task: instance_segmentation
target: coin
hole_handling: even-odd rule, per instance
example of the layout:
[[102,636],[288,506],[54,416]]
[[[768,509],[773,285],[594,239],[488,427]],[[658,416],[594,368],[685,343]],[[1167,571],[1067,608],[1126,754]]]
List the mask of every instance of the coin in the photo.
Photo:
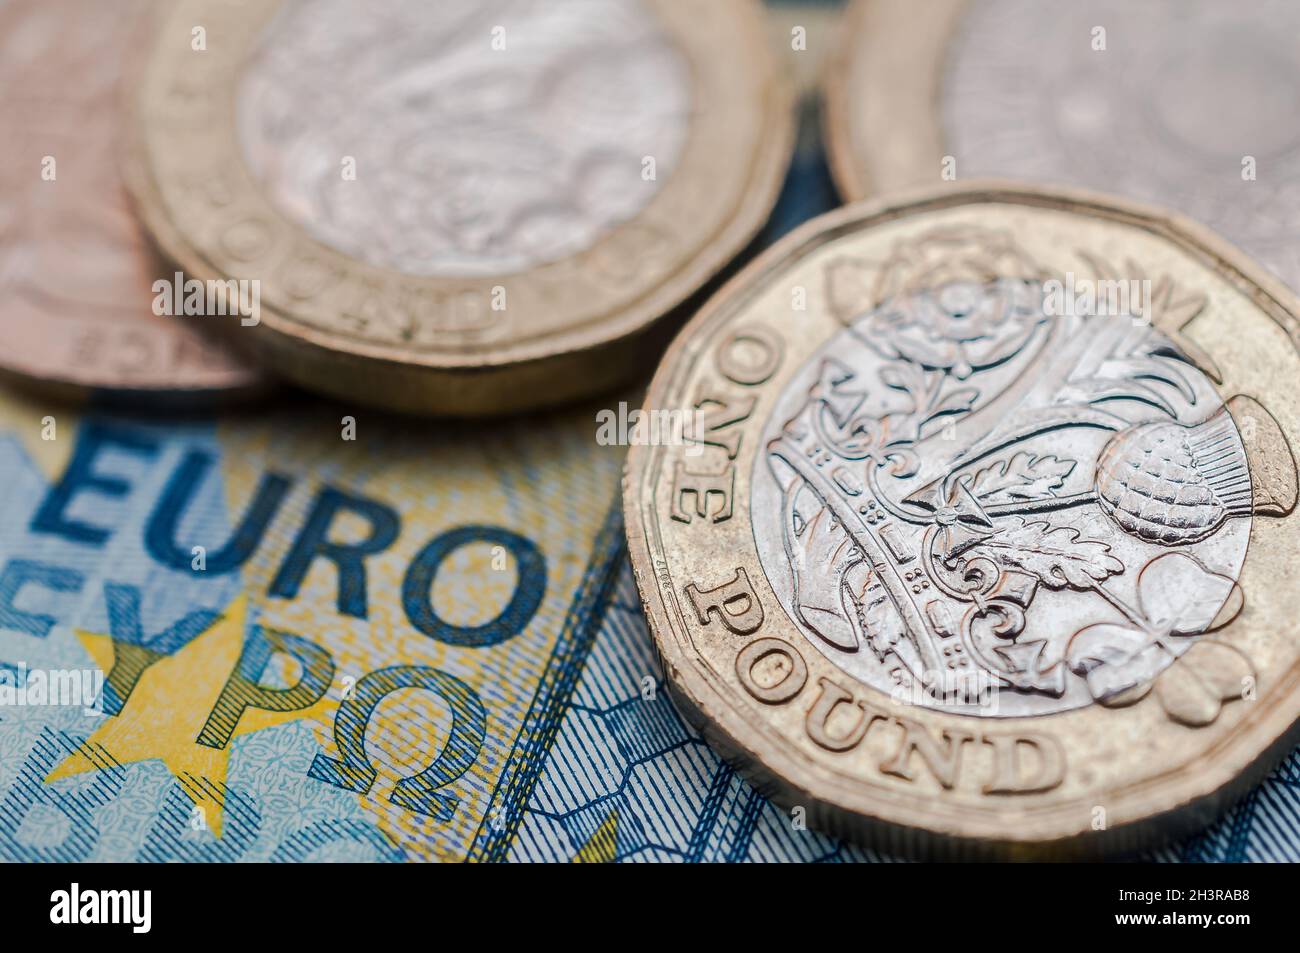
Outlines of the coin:
[[132,213],[117,162],[119,82],[140,28],[141,2],[107,4],[93,0],[10,0],[0,8],[0,132],[9,154],[0,169],[0,291],[6,304],[0,311],[0,371],[16,381],[69,395],[127,396],[145,402],[165,396],[168,403],[229,399],[259,390],[263,377],[226,346],[166,314],[155,313],[153,284],[165,269]]
[[1018,855],[1124,851],[1206,821],[1293,745],[1300,705],[1295,447],[1300,431],[1300,302],[1280,282],[1202,227],[1162,210],[1093,194],[987,181],[849,207],[816,219],[764,253],[707,303],[672,344],[647,393],[645,419],[680,420],[684,438],[633,445],[625,474],[625,513],[632,564],[668,681],[683,712],[800,822],[901,852]]
[[860,0],[848,11],[842,44],[826,86],[828,147],[838,187],[850,200],[945,180],[997,176],[1099,189],[1173,207],[1215,229],[1300,290],[1300,238],[1293,224],[1300,215],[1300,129],[1293,106],[1300,97],[1300,8],[1284,0],[1231,5],[1207,0],[1099,0],[1085,4],[1048,4],[1026,0],[940,0],[919,5],[901,0]]
[[310,388],[410,412],[477,415],[552,404],[609,388],[645,367],[645,356],[667,334],[662,319],[720,271],[763,225],[780,186],[793,135],[789,93],[772,66],[759,7],[747,0],[697,4],[676,0],[573,0],[565,4],[468,0],[431,4],[412,0],[361,9],[347,0],[290,0],[260,4],[183,0],[166,7],[138,89],[138,155],[146,174],[139,191],[146,218],[165,250],[195,275],[260,281],[263,316],[252,341],[276,368]]

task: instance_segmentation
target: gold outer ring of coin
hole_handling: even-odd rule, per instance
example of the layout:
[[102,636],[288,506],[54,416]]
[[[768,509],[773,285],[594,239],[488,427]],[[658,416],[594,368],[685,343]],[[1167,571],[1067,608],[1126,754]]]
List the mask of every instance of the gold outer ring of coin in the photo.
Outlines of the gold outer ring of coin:
[[[781,806],[802,809],[807,825],[887,850],[925,857],[1060,857],[1110,854],[1160,842],[1209,822],[1293,747],[1300,727],[1300,588],[1289,579],[1300,540],[1293,447],[1300,443],[1300,299],[1205,227],[1158,208],[1077,190],[1053,190],[997,181],[979,181],[845,207],[807,223],[752,262],[709,301],[672,343],[646,395],[647,414],[703,410],[703,455],[685,456],[689,444],[631,447],[624,477],[624,507],[631,562],[668,685],[681,711],[727,759]],[[886,692],[845,675],[790,616],[764,571],[751,501],[755,464],[777,400],[806,361],[840,326],[829,314],[824,267],[847,256],[880,263],[911,236],[955,224],[1004,230],[1048,268],[1090,273],[1076,245],[1101,244],[1112,258],[1143,260],[1203,307],[1162,311],[1151,322],[1185,349],[1238,421],[1247,407],[1261,425],[1245,443],[1256,514],[1235,589],[1193,648],[1244,660],[1257,695],[1244,692],[1180,696],[1162,683],[1125,707],[1086,706],[1033,717],[990,717],[897,703]],[[833,732],[824,705],[829,699],[840,706]],[[806,295],[806,312],[791,308],[792,292]],[[1159,675],[1194,664],[1183,654]],[[776,669],[754,674],[766,655]]]
[[[672,335],[664,320],[724,269],[760,230],[775,203],[794,143],[792,97],[767,46],[761,10],[752,0],[728,0],[702,5],[670,0],[649,1],[690,64],[694,95],[687,140],[676,169],[641,213],[602,235],[592,247],[557,262],[513,275],[466,278],[416,277],[362,263],[313,239],[265,198],[237,150],[234,101],[240,71],[253,43],[284,0],[257,5],[181,0],[158,11],[157,37],[137,85],[134,174],[129,181],[144,219],[166,254],[198,279],[248,278],[261,280],[262,320],[249,336],[253,351],[279,372],[310,389],[403,412],[465,416],[490,415],[557,404],[610,389],[644,371],[646,353],[656,353]],[[383,329],[381,339],[350,330],[344,309],[365,307]],[[418,346],[403,342],[399,324],[414,306],[444,326],[420,319],[406,329],[425,338]],[[188,46],[194,23],[205,25],[208,51],[196,58]],[[496,287],[506,288],[507,309],[494,315],[489,307]]]
[[[940,99],[946,49],[968,0],[933,0],[922,5],[898,0],[854,0],[844,14],[840,42],[826,69],[823,94],[823,127],[828,159],[837,188],[848,202],[905,188],[920,187],[934,180],[945,152],[936,106]],[[890,130],[885,142],[873,131]]]

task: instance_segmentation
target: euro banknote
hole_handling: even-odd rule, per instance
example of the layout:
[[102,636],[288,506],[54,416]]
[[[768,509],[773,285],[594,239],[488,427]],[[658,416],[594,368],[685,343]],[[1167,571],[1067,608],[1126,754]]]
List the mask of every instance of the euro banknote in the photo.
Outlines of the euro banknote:
[[[617,493],[624,449],[598,439],[598,415],[637,395],[619,395],[547,415],[472,425],[410,421],[300,396],[278,398],[252,409],[181,419],[51,403],[4,388],[0,400],[0,856],[13,861],[857,861],[893,859],[820,834],[755,791],[682,720],[667,695],[627,562]],[[1216,825],[1152,856],[1167,860],[1300,860],[1300,759],[1295,754]],[[808,97],[799,149],[764,243],[836,203]],[[773,42],[786,46],[792,22],[806,26],[814,53],[832,39],[827,7],[790,4],[773,13]],[[818,72],[813,60],[797,60],[791,70],[810,88]]]

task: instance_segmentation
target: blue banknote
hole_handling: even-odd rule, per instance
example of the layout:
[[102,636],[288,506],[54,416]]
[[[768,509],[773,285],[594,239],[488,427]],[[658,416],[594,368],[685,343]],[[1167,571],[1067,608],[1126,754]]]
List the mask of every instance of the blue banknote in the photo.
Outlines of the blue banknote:
[[[627,562],[617,493],[623,449],[597,443],[594,405],[490,425],[423,424],[297,397],[254,411],[181,421],[49,404],[6,389],[0,395],[0,855],[14,861],[814,861],[881,861],[893,859],[806,829],[747,785],[678,715],[667,695]],[[1214,826],[1153,856],[1162,860],[1300,860],[1300,757],[1294,754]],[[787,184],[762,242],[836,204],[810,98]],[[829,7],[788,5],[785,14],[814,23]],[[774,40],[787,35],[789,21],[776,17]]]

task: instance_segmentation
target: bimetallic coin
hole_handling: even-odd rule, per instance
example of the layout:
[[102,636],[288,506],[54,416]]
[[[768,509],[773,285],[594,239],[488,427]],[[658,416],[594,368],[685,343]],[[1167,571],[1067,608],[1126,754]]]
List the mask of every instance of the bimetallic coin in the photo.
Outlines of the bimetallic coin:
[[20,382],[65,394],[127,397],[144,402],[164,396],[168,405],[230,398],[256,392],[264,383],[261,375],[221,343],[155,308],[154,282],[167,272],[132,213],[118,167],[119,83],[134,45],[139,44],[143,2],[105,3],[94,0],[9,0],[0,3],[0,137],[7,145],[0,174],[0,372]]
[[1300,707],[1300,588],[1288,581],[1300,542],[1294,453],[1300,433],[1300,300],[1203,227],[1152,208],[1090,194],[987,181],[831,212],[783,240],[712,298],[672,345],[647,394],[646,415],[697,421],[691,443],[631,448],[624,484],[631,561],[669,682],[684,712],[781,802],[824,829],[909,853],[1095,853],[1130,849],[1206,821],[1293,744]]
[[781,182],[793,136],[789,96],[767,52],[761,9],[749,0],[698,4],[674,0],[567,0],[563,3],[404,0],[360,9],[349,0],[284,0],[261,4],[185,0],[167,6],[138,91],[140,196],[150,226],[168,253],[199,276],[259,280],[264,315],[252,337],[274,366],[309,387],[406,411],[474,415],[552,404],[607,388],[644,368],[646,354],[667,336],[662,320],[732,260],[766,220]]
[[999,176],[1099,189],[1167,205],[1211,226],[1300,290],[1300,134],[1294,106],[1300,98],[1300,6],[1281,0],[1236,4],[1199,0],[1093,0],[1087,4],[1030,0],[936,0],[920,4],[902,0],[859,0],[849,10],[837,67],[827,75],[828,143],[837,184],[850,200],[943,180]]

